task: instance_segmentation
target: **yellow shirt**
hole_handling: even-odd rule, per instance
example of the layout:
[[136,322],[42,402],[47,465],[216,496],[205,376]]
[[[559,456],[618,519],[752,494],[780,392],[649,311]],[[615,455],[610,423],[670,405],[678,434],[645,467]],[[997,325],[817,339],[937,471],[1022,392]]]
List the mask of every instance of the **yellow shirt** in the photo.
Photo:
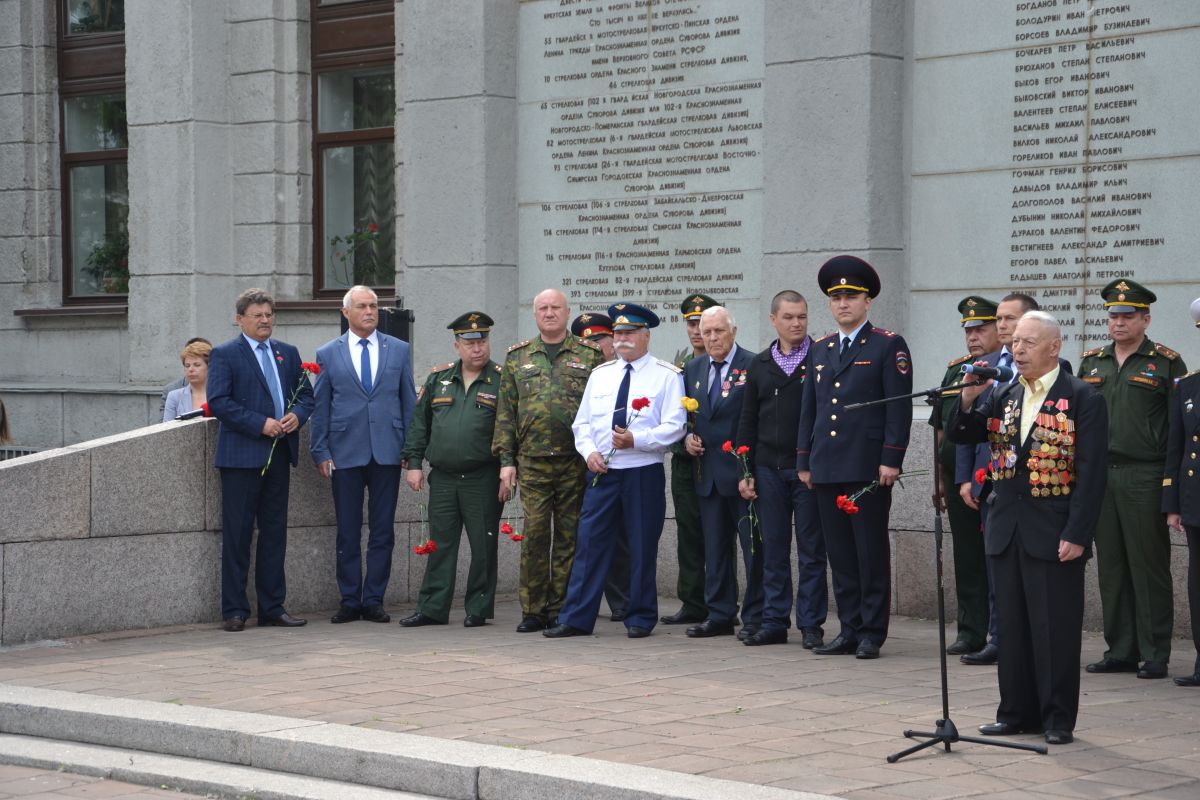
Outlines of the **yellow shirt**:
[[1028,382],[1023,375],[1018,379],[1024,390],[1024,395],[1021,412],[1020,430],[1022,443],[1027,439],[1035,421],[1037,415],[1049,391],[1059,376],[1060,366],[1056,363],[1055,367],[1048,373],[1040,378]]

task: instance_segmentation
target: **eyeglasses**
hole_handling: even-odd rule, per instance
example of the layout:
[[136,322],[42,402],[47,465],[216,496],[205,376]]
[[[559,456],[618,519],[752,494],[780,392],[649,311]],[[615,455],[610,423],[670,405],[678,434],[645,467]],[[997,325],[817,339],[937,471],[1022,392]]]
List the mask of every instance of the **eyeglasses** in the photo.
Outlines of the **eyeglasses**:
[[256,321],[261,321],[273,319],[274,315],[273,313],[258,313],[254,314],[246,314],[242,316],[247,317]]

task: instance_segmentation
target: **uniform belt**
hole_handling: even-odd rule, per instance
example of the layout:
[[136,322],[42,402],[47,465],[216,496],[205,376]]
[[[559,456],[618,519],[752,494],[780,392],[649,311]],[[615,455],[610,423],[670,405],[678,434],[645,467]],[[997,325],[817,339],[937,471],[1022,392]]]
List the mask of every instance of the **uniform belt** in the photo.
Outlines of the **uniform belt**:
[[1165,460],[1165,455],[1163,459],[1147,461],[1124,459],[1114,459],[1110,456],[1109,468],[1152,468],[1160,470],[1163,468],[1163,464]]
[[489,473],[495,473],[498,478],[500,466],[499,461],[489,463],[464,469],[443,467],[439,465],[431,464],[431,468],[439,472],[463,478],[472,477]]

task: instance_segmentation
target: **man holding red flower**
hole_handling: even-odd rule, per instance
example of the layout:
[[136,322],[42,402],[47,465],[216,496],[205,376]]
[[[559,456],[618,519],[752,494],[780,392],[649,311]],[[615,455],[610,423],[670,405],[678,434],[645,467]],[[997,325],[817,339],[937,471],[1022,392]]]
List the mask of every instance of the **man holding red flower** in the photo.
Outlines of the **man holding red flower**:
[[590,376],[572,426],[576,450],[586,459],[591,479],[587,483],[578,527],[575,556],[565,599],[556,626],[543,632],[548,639],[591,634],[613,554],[613,540],[621,529],[616,520],[622,519],[630,550],[630,599],[625,622],[629,639],[648,636],[658,620],[656,571],[659,540],[665,516],[665,455],[683,433],[687,417],[681,404],[683,388],[678,367],[649,355],[650,329],[660,323],[655,312],[630,302],[612,305],[607,314],[612,318],[617,359],[596,367]]
[[295,467],[299,453],[298,431],[313,412],[313,393],[296,347],[271,338],[274,321],[273,296],[260,289],[248,289],[237,298],[235,308],[240,335],[212,350],[209,363],[208,404],[213,416],[221,420],[214,465],[220,470],[222,497],[222,613],[226,632],[242,631],[251,611],[246,591],[252,535],[256,523],[259,532],[256,557],[256,587],[259,625],[298,627],[307,622],[289,615],[283,607],[286,593],[284,571],[290,467]]

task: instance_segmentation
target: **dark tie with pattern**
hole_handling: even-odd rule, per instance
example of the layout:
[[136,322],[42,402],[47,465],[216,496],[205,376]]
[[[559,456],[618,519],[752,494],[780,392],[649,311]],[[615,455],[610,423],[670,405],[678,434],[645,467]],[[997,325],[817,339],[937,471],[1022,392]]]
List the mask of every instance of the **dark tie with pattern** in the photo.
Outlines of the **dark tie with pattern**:
[[627,425],[627,407],[631,380],[632,368],[632,364],[626,364],[625,369],[625,374],[619,388],[613,415],[613,426],[625,429]]
[[712,367],[714,372],[708,393],[708,398],[710,403],[710,407],[715,407],[721,391],[722,382],[721,375],[721,371],[725,363],[724,361],[712,361]]

